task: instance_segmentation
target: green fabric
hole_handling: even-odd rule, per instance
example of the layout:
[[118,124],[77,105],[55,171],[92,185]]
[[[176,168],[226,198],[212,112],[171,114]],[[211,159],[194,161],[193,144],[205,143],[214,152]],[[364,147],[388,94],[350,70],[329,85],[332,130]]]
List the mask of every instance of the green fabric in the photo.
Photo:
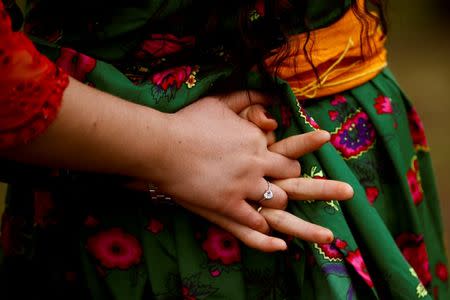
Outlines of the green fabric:
[[[277,139],[322,128],[332,133],[332,140],[318,151],[300,158],[304,177],[339,179],[351,184],[355,192],[353,199],[345,202],[327,201],[290,202],[288,210],[301,218],[331,228],[336,238],[331,244],[319,245],[286,236],[289,248],[285,253],[266,254],[243,246],[233,236],[167,200],[152,201],[147,194],[124,190],[117,184],[118,178],[62,171],[56,177],[42,171],[43,193],[37,196],[31,193],[29,183],[11,186],[8,193],[8,207],[3,219],[3,262],[1,270],[0,290],[18,297],[31,289],[38,299],[367,299],[430,299],[432,294],[439,299],[449,299],[450,295],[438,200],[429,153],[420,119],[388,70],[384,70],[374,79],[352,90],[328,97],[298,102],[286,82],[278,81],[283,101],[270,109],[279,124]],[[106,26],[104,47],[86,44],[82,47],[89,53],[110,61],[95,60],[68,49],[56,47],[55,43],[65,46],[63,37],[52,44],[35,38],[40,50],[79,79],[100,89],[128,100],[166,112],[174,112],[208,94],[216,85],[228,82],[232,73],[230,65],[175,60],[173,56],[129,63],[117,60],[130,50],[129,43],[115,43],[127,40],[126,33],[131,29],[132,40],[138,23],[148,19],[144,10],[128,9],[117,17],[125,24],[119,28]],[[349,6],[340,1],[308,1],[310,17],[323,26]],[[258,74],[248,75],[248,88],[263,89],[263,84]],[[167,3],[168,12],[174,12],[187,6],[187,1]],[[212,49],[212,53],[226,62],[226,50]],[[160,2],[147,1],[147,9]]]

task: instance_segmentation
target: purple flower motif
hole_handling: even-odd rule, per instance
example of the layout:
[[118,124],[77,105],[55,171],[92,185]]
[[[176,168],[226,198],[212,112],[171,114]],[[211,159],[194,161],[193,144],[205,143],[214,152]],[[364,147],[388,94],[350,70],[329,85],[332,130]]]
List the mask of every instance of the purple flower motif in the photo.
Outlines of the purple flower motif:
[[360,112],[360,111],[347,119],[340,129],[331,135],[331,142],[338,151],[347,159],[355,157],[368,150],[374,144],[376,135],[373,125],[370,123],[368,115],[364,112]]

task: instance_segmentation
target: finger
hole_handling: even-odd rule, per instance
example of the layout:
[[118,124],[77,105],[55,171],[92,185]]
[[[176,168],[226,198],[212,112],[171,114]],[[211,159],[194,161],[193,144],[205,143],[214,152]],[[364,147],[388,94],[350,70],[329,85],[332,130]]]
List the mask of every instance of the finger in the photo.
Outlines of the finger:
[[272,101],[270,97],[260,92],[254,91],[238,91],[235,92],[219,96],[219,99],[228,105],[229,108],[238,114],[247,107],[254,104],[269,105]]
[[261,233],[214,212],[188,204],[181,203],[181,205],[193,212],[228,231],[247,246],[265,252],[270,252],[286,250],[288,245],[281,239],[269,236],[265,234]]
[[277,186],[271,183],[270,186],[270,190],[273,196],[271,199],[266,200],[264,197],[264,193],[268,191],[269,187],[268,183],[265,179],[261,178],[261,181],[257,184],[257,188],[253,189],[254,191],[248,198],[251,204],[256,203],[260,206],[281,209],[286,209],[288,202],[288,197],[285,191]]
[[333,238],[333,233],[328,229],[323,227],[303,220],[285,211],[276,209],[264,208],[259,211],[266,219],[270,225],[272,229],[290,235],[297,237],[303,240],[318,243],[328,243],[332,242]]
[[269,150],[290,158],[296,159],[306,154],[314,151],[320,148],[322,145],[330,140],[330,135],[327,131],[321,130],[311,132],[307,133],[293,136],[286,138],[275,143],[269,147]]
[[278,124],[271,114],[261,105],[257,104],[249,107],[246,111],[246,119],[258,126],[261,130],[268,131],[272,131],[276,129]]
[[293,178],[300,176],[301,171],[301,167],[299,162],[295,159],[291,159],[286,157],[281,154],[270,152],[272,151],[267,151],[265,159],[263,161],[265,173],[265,176],[273,177],[278,179]]
[[285,191],[291,200],[346,200],[353,197],[353,188],[348,184],[340,181],[308,178],[289,178],[291,179],[275,180],[272,182]]
[[276,142],[276,137],[274,132],[272,131],[266,133],[267,146],[270,146]]
[[267,233],[271,230],[265,219],[249,204],[243,200],[236,206],[236,202],[230,201],[217,211],[217,213],[225,217],[231,218],[236,222],[240,224],[244,225],[254,230],[264,233]]

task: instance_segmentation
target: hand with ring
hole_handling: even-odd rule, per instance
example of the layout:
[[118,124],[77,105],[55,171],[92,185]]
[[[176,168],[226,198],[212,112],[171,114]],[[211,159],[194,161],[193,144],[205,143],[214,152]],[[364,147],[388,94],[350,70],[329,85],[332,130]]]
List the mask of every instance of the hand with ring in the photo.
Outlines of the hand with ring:
[[[321,226],[305,221],[290,213],[285,211],[288,203],[288,197],[291,201],[322,200],[347,200],[353,196],[353,190],[350,185],[339,181],[307,178],[301,178],[296,176],[291,178],[276,178],[270,182],[263,178],[257,185],[262,192],[246,199],[254,208],[254,209],[264,217],[271,229],[309,241],[320,243],[330,243],[334,237],[330,230]],[[239,113],[241,117],[251,122],[265,132],[268,150],[292,159],[296,159],[319,148],[330,139],[330,133],[323,131],[317,131],[290,137],[275,143],[275,137],[273,131],[277,126],[276,121],[269,117],[265,109],[261,104],[267,104],[267,99],[260,94],[251,92],[250,94],[253,105],[247,107]],[[187,208],[226,229],[248,246],[267,252],[287,249],[285,241],[268,235],[269,229],[263,230],[256,230],[236,220],[230,219],[218,212],[192,207]],[[232,100],[231,106],[236,105]]]

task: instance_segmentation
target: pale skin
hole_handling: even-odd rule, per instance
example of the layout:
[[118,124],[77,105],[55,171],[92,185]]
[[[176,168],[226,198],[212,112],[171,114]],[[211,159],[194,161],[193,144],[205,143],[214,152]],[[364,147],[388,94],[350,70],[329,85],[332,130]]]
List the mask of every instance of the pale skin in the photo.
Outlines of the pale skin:
[[[297,158],[318,148],[330,139],[329,133],[321,131],[296,136],[274,143],[272,131],[277,123],[264,115],[264,107],[255,104],[270,102],[261,94],[253,93],[251,106],[246,92],[238,92],[222,97],[206,97],[173,114],[167,114],[129,102],[94,89],[71,78],[68,88],[64,92],[62,106],[57,118],[45,132],[29,144],[0,152],[1,156],[23,162],[78,170],[125,175],[144,182],[152,182],[186,208],[231,232],[246,245],[267,252],[286,250],[285,241],[268,235],[271,229],[319,243],[330,242],[333,238],[332,231],[300,219],[284,211],[288,197],[292,200],[344,200],[352,197],[354,191],[348,184],[336,181],[299,178],[300,168]],[[274,199],[262,202],[263,209],[258,213],[255,209],[268,185],[264,177],[273,178]]]

